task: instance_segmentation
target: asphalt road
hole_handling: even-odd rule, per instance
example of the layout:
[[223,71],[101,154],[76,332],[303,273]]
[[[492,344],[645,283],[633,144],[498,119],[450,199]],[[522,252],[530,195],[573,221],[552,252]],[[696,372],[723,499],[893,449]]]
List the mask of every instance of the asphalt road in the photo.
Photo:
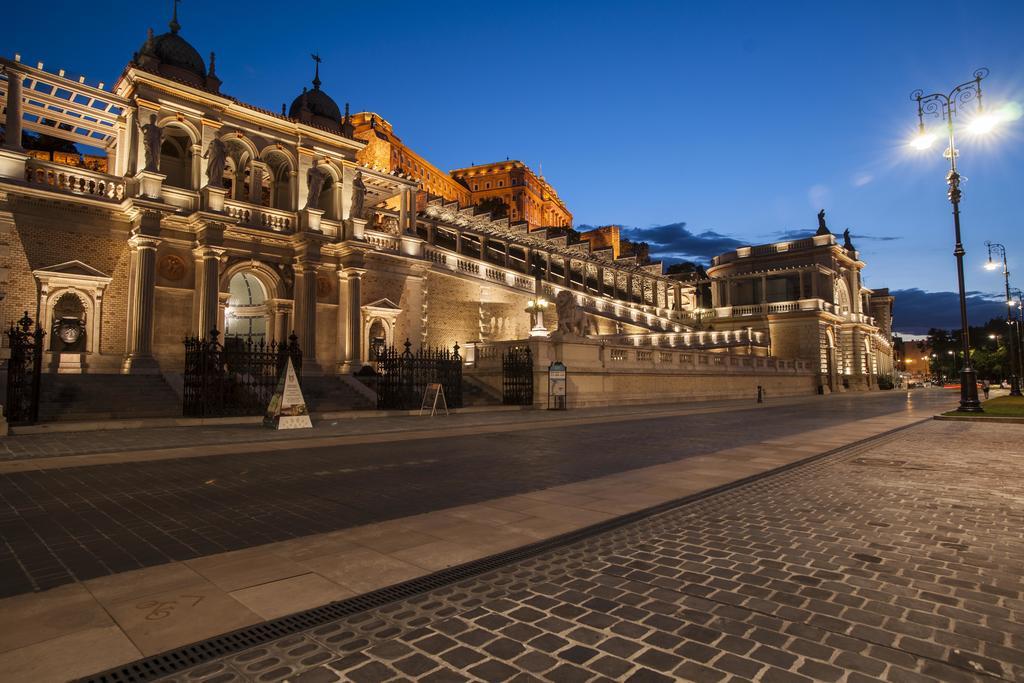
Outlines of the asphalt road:
[[8,596],[124,571],[507,496],[675,460],[898,411],[908,411],[926,418],[950,400],[940,391],[835,397],[787,406],[758,406],[748,410],[582,425],[561,425],[529,431],[435,438],[341,447],[297,448],[252,454],[237,454],[12,473],[0,477],[0,595]]

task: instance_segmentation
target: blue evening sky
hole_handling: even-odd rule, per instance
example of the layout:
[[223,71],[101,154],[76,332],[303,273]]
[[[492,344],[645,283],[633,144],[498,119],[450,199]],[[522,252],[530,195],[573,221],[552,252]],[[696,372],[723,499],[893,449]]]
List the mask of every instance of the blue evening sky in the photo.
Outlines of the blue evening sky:
[[[253,2],[241,4],[184,0],[178,10],[183,35],[205,57],[214,49],[224,93],[279,112],[312,79],[311,51],[320,51],[323,88],[343,106],[379,112],[406,142],[443,170],[510,157],[522,159],[552,182],[581,225],[622,224],[670,260],[706,258],[736,244],[773,241],[789,230],[814,230],[818,208],[825,208],[834,233],[849,227],[865,262],[866,286],[898,289],[897,328],[957,325],[955,309],[941,293],[956,291],[951,219],[940,149],[912,154],[904,144],[917,120],[911,90],[947,91],[984,65],[992,70],[983,85],[986,103],[1024,102],[1024,2],[602,2]],[[56,0],[44,6],[15,2],[0,29],[0,52],[86,76],[89,83],[114,81],[150,27],[165,32],[172,4],[111,0],[86,11],[81,4]],[[982,269],[986,239],[1006,244],[1018,287],[1024,283],[1024,121],[1019,118],[990,140],[959,139],[964,196],[962,207],[968,289],[989,296],[1001,290],[1001,276]],[[997,305],[979,305],[975,323],[1000,313]]]

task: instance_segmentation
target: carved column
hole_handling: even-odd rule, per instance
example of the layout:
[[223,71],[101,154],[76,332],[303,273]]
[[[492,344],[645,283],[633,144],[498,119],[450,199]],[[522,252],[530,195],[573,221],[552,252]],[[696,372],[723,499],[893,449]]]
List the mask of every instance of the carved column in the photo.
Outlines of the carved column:
[[197,313],[195,334],[201,338],[206,338],[215,327],[223,335],[226,331],[219,328],[219,273],[220,259],[225,251],[207,246],[200,246],[193,251],[196,263],[196,305]]
[[307,369],[306,360],[311,361],[308,370],[313,370],[316,357],[316,288],[317,264],[309,260],[304,260],[296,263],[293,267],[295,274],[294,294],[295,330],[303,356],[303,363],[304,373]]
[[253,204],[260,205],[262,197],[262,182],[265,169],[263,162],[253,159],[250,163],[250,173],[249,182],[250,182],[248,202]]
[[407,296],[406,313],[408,321],[408,336],[414,348],[419,347],[423,342],[423,290],[424,276],[418,273],[413,273],[406,277]]
[[127,345],[127,353],[123,366],[123,373],[159,373],[159,368],[152,354],[152,345],[154,325],[156,251],[160,242],[159,238],[135,234],[129,241],[131,252],[129,287],[129,309]]
[[345,292],[344,306],[339,299],[339,320],[344,319],[345,323],[339,333],[344,333],[345,344],[344,351],[344,360],[340,372],[349,373],[357,371],[362,365],[361,334],[361,277],[366,271],[365,269],[348,267],[338,273],[344,277],[344,287],[338,289]]
[[7,98],[5,126],[6,136],[4,147],[16,151],[21,151],[22,130],[23,126],[22,115],[22,83],[24,76],[20,72],[7,66]]
[[408,229],[410,208],[409,203],[408,192],[403,188],[400,192],[399,225],[399,234],[405,233]]
[[596,271],[597,285],[596,290],[598,296],[603,296],[605,292],[604,274],[604,270],[603,266],[597,266]]

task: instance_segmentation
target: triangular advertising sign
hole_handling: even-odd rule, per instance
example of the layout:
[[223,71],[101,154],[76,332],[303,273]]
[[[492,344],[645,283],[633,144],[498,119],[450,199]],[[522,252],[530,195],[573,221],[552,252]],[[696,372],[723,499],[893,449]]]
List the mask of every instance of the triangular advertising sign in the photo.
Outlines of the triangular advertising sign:
[[264,420],[264,425],[276,429],[313,428],[298,379],[290,356],[281,374],[277,387],[268,407]]

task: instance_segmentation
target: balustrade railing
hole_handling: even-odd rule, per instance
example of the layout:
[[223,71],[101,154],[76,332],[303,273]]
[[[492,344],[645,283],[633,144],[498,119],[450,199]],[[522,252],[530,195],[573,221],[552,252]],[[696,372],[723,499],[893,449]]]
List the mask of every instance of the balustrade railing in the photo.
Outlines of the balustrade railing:
[[244,226],[265,228],[277,232],[292,232],[295,226],[295,215],[290,212],[233,200],[225,200],[224,209],[229,216],[238,219],[239,223]]
[[26,163],[25,179],[31,185],[43,185],[56,190],[120,202],[126,195],[125,184],[122,179],[97,172],[29,158]]

